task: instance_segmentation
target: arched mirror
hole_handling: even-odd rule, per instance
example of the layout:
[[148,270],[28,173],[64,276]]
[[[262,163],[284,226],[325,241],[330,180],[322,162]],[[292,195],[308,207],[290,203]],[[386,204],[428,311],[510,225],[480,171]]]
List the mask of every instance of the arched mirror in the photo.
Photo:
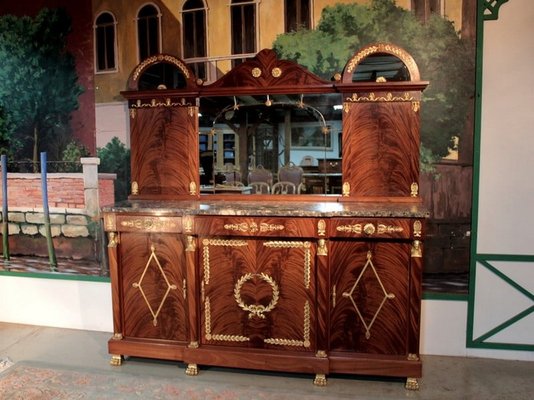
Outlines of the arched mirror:
[[412,56],[401,48],[392,44],[384,43],[375,43],[364,47],[357,52],[348,61],[343,72],[341,82],[344,84],[370,82],[376,82],[380,83],[391,82],[416,82],[420,81],[420,77],[419,70]]
[[167,90],[181,90],[187,92],[196,89],[196,79],[193,74],[182,60],[174,56],[166,54],[157,54],[142,61],[132,72],[128,80],[128,91],[122,93],[130,97],[134,94],[133,91],[139,92],[146,91],[144,92]]
[[138,89],[141,90],[183,89],[187,85],[186,80],[181,70],[175,65],[168,63],[159,63],[152,65],[145,70],[139,78]]
[[406,66],[403,61],[394,55],[385,53],[375,53],[369,55],[359,62],[352,76],[352,82],[378,82],[382,81],[387,82],[406,81],[410,81],[410,74]]

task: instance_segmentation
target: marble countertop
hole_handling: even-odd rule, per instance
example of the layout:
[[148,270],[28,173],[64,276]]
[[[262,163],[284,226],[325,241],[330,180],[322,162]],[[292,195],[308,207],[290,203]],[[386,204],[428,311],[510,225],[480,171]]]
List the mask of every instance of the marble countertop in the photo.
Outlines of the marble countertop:
[[311,202],[263,201],[241,201],[207,200],[201,199],[196,201],[135,200],[131,200],[104,207],[101,211],[120,213],[143,213],[160,216],[187,215],[249,216],[294,217],[394,217],[399,218],[403,217],[420,218],[428,217],[428,211],[421,205],[403,202],[359,202],[315,201]]

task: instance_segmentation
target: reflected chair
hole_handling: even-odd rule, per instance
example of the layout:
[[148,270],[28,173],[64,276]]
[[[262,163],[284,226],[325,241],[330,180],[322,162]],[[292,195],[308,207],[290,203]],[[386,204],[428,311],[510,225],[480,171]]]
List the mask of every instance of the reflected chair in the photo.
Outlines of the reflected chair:
[[294,183],[287,181],[279,181],[272,186],[272,194],[296,194],[297,192],[297,188]]
[[248,174],[248,181],[249,185],[250,185],[255,182],[264,182],[271,186],[273,182],[273,177],[272,172],[266,169],[261,165],[259,165],[255,168],[250,170]]
[[296,165],[292,161],[286,165],[280,168],[278,172],[278,180],[280,183],[285,182],[289,182],[293,184],[297,190],[292,193],[297,193],[299,194],[304,191],[305,187],[303,180],[303,175],[304,171],[301,167]]
[[239,182],[241,183],[241,174],[239,170],[231,163],[227,163],[226,165],[225,163],[224,169],[222,172],[225,178],[225,183],[229,185]]
[[317,166],[318,164],[318,163],[314,156],[308,155],[305,156],[304,155],[300,163],[300,166],[307,167]]
[[252,188],[251,191],[252,194],[270,194],[271,190],[271,189],[268,183],[264,182],[253,182],[248,185]]
[[225,181],[227,184],[242,183],[241,180],[241,176],[240,172],[224,172],[223,174],[225,177]]

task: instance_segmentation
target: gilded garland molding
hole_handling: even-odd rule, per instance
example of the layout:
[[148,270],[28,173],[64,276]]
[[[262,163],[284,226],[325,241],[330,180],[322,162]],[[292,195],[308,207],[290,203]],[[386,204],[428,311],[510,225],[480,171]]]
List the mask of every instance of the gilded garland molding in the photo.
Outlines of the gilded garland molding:
[[299,340],[283,338],[265,338],[264,342],[268,344],[286,346],[293,346],[309,348],[311,346],[310,333],[311,329],[310,312],[310,305],[308,301],[306,301],[304,307],[303,335],[303,339]]
[[387,53],[397,57],[407,66],[412,81],[420,81],[420,75],[419,70],[412,56],[406,52],[406,51],[399,47],[390,43],[374,43],[376,44],[371,44],[363,48],[349,60],[343,73],[342,80],[345,82],[352,82],[352,73],[356,70],[359,63],[364,59],[373,54],[382,53]]
[[138,65],[133,74],[133,80],[137,81],[140,75],[151,65],[160,62],[165,62],[171,64],[175,66],[183,73],[186,78],[189,78],[190,76],[189,72],[186,66],[182,61],[175,57],[171,55],[163,54],[158,54],[145,59],[142,63]]
[[483,12],[484,20],[497,20],[500,7],[505,3],[509,1],[507,0],[483,0]]
[[[248,319],[256,316],[262,319],[265,319],[265,313],[273,310],[278,302],[280,294],[278,285],[272,277],[265,273],[261,273],[257,274],[247,273],[240,278],[235,285],[234,290],[234,298],[239,307],[245,311],[249,312]],[[246,304],[241,297],[241,289],[246,282],[254,278],[255,276],[266,282],[272,287],[272,301],[266,306],[259,304]]]
[[214,239],[203,239],[202,243],[203,249],[203,253],[202,257],[203,259],[204,277],[203,282],[207,285],[209,284],[210,276],[210,257],[209,246],[237,247],[247,246],[247,242],[244,240],[236,240]]

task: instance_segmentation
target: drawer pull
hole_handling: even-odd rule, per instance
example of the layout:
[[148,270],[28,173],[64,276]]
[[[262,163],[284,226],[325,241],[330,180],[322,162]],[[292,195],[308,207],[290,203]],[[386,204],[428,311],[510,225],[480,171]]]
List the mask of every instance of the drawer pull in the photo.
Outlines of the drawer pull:
[[374,234],[376,230],[375,226],[371,223],[367,223],[364,227],[363,230],[365,234],[369,236]]
[[353,225],[345,225],[339,226],[335,229],[339,232],[341,232],[352,233],[361,234],[362,230],[362,228],[361,224],[355,224]]
[[399,226],[393,226],[389,225],[379,224],[378,227],[378,234],[391,233],[399,232],[403,232],[403,227]]
[[255,233],[258,232],[267,232],[280,231],[285,229],[284,225],[262,223],[258,224],[254,222],[250,223],[243,222],[245,223],[241,223],[225,224],[224,229],[232,231],[245,232]]
[[399,233],[404,231],[403,227],[399,226],[380,224],[376,226],[372,223],[366,223],[362,229],[362,224],[345,225],[337,226],[336,229],[339,232],[361,234],[362,232],[367,235],[370,236],[376,233],[380,235],[383,234]]

